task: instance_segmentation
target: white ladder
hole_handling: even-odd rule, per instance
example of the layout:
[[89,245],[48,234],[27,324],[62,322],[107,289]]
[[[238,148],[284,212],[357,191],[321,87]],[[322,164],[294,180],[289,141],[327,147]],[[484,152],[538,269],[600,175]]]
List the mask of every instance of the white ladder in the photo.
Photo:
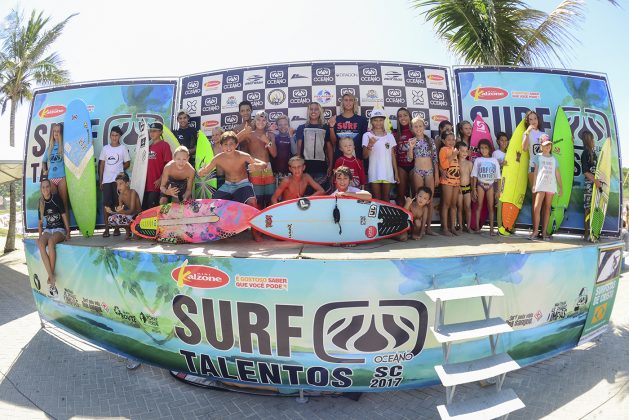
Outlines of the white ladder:
[[[430,329],[438,342],[442,344],[444,364],[434,367],[442,383],[446,388],[446,404],[438,406],[437,409],[442,419],[491,419],[503,416],[507,417],[509,413],[525,407],[512,389],[501,389],[507,373],[521,368],[507,353],[495,353],[500,334],[514,330],[500,317],[490,318],[492,297],[504,296],[502,290],[493,284],[477,284],[475,285],[426,291],[427,296],[436,304],[435,324]],[[481,297],[485,318],[461,323],[445,324],[445,316],[446,302]],[[484,338],[488,338],[492,355],[479,359],[456,363],[448,363],[452,343],[456,341]],[[457,403],[453,403],[457,385],[490,379],[496,378],[496,393],[487,394],[477,398]]]

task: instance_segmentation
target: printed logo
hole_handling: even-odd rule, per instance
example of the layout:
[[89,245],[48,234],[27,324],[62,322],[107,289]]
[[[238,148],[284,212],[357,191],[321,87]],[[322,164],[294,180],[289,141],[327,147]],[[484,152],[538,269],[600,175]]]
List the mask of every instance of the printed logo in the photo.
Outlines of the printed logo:
[[171,273],[172,279],[177,282],[178,287],[182,287],[185,285],[190,287],[206,289],[211,288],[218,288],[226,286],[230,280],[229,276],[225,272],[213,267],[197,265],[187,265],[188,261],[186,259],[181,267],[175,268]]
[[341,88],[340,92],[341,96],[345,95],[346,94],[350,94],[356,96],[356,92],[355,88]]
[[421,352],[425,342],[428,318],[426,306],[418,300],[403,300],[380,300],[375,308],[370,307],[370,301],[345,301],[328,303],[318,308],[315,314],[313,326],[313,345],[316,356],[323,361],[332,363],[355,364],[365,363],[365,357],[348,356],[343,354],[347,352],[355,354],[390,353],[406,351],[415,356]]
[[216,97],[206,97],[204,101],[204,106],[218,105],[218,98]]
[[222,83],[218,80],[207,80],[203,85],[205,89],[210,89],[215,88],[221,84]]
[[436,82],[445,80],[446,79],[442,76],[435,74],[431,74],[427,76],[427,79],[432,81],[436,81]]
[[[330,103],[333,99],[333,94],[327,89],[320,89],[316,94],[314,98],[315,100],[316,101],[323,105]],[[295,91],[292,92],[295,93]]]
[[291,77],[291,80],[298,79],[308,79],[308,77],[306,76],[304,76],[298,73],[294,73]]
[[62,115],[66,112],[66,107],[62,105],[51,105],[53,106],[48,106],[42,109],[38,112],[38,116],[41,118],[51,118]]
[[241,90],[243,86],[242,85],[242,74],[229,74],[224,78],[223,87],[223,91],[228,91]]
[[426,119],[426,115],[424,111],[413,111],[411,112],[412,118],[419,117],[425,121]]
[[434,115],[430,118],[434,121],[438,123],[442,121],[448,120],[448,117],[444,115]]
[[398,72],[400,71],[390,70],[392,71],[387,71],[384,75],[383,80],[386,82],[403,82],[402,73]]
[[437,92],[433,91],[431,94],[432,99],[434,100],[438,100],[440,101],[445,99],[445,94],[442,92]]
[[317,68],[315,72],[316,76],[323,77],[330,76],[331,74],[331,70],[328,68]]
[[284,113],[280,111],[272,111],[268,113],[268,117],[269,121],[274,122],[280,117],[283,115],[284,115]]
[[236,124],[238,121],[238,116],[234,115],[229,115],[225,117],[225,123],[228,124]]
[[248,92],[246,95],[246,100],[251,101],[259,101],[261,98],[261,93],[259,92]]
[[267,96],[267,100],[270,104],[275,105],[275,106],[280,105],[285,102],[286,98],[286,94],[283,90],[279,89],[274,89],[269,92]]
[[378,99],[378,97],[377,92],[373,89],[371,89],[367,91],[366,97],[369,99]]
[[333,111],[331,109],[327,108],[326,107],[323,111],[323,115],[325,120],[329,120],[332,116],[333,115]]
[[280,79],[284,78],[284,71],[280,70],[274,70],[276,71],[272,71],[269,73],[269,77],[272,79]]
[[407,76],[410,78],[421,78],[422,76],[422,75],[421,71],[417,70],[408,70],[407,72]]
[[377,234],[377,230],[375,226],[370,226],[365,229],[365,234],[369,239],[374,238]]
[[199,86],[199,81],[189,81],[187,84],[187,89],[197,89]]
[[238,101],[237,97],[233,95],[231,95],[227,97],[225,103],[226,107],[230,108],[234,108],[237,107],[239,102]]
[[219,121],[213,120],[207,120],[203,122],[202,123],[202,127],[206,129],[212,128],[217,126],[219,125]]
[[363,76],[375,76],[377,75],[377,71],[375,68],[369,67],[367,68],[363,68],[362,71]]
[[197,100],[193,99],[191,100],[186,100],[185,107],[187,113],[191,114],[195,114],[197,111]]
[[397,89],[391,88],[387,90],[388,97],[389,96],[395,98],[403,97],[402,96],[402,91],[401,89]]
[[256,84],[260,83],[263,78],[263,76],[259,75],[252,75],[247,78],[247,84]]
[[305,89],[294,89],[292,92],[292,97],[295,98],[302,98],[307,97],[307,90]]
[[479,87],[469,92],[470,96],[476,100],[499,100],[504,98],[508,96],[508,92],[502,88],[492,87]]
[[230,75],[226,77],[226,83],[230,84],[231,83],[237,83],[241,80],[240,79],[239,75]]
[[373,218],[377,216],[377,212],[378,206],[375,204],[371,204],[368,211],[368,217]]
[[303,117],[298,115],[294,115],[291,119],[291,123],[293,121],[297,122],[306,121],[306,118]]
[[413,105],[417,105],[422,106],[426,104],[425,95],[424,97],[425,90],[417,90],[413,89],[412,91],[411,89],[412,97],[412,101]]

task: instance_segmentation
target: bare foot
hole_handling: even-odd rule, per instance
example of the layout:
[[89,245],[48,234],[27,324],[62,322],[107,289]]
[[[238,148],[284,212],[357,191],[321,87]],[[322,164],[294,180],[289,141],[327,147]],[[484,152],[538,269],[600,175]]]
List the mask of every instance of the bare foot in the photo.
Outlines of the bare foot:
[[420,240],[421,238],[421,236],[416,235],[412,235],[412,239],[415,240]]
[[425,234],[427,235],[434,236],[438,236],[438,234],[431,229],[426,229],[426,230]]
[[461,234],[456,230],[452,230],[452,234],[456,236],[458,236]]
[[443,230],[442,233],[443,236],[447,236],[449,237],[453,236],[451,232],[447,230]]
[[472,233],[472,230],[468,227],[467,227],[463,230],[468,233]]

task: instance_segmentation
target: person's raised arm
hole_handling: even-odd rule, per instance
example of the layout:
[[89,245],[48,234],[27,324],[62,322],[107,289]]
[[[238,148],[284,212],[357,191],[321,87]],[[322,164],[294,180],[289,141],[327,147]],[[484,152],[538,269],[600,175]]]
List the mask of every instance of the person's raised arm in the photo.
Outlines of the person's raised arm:
[[250,126],[249,122],[245,122],[242,130],[237,133],[238,142],[239,144],[244,141],[249,139],[252,132],[253,131],[251,126]]

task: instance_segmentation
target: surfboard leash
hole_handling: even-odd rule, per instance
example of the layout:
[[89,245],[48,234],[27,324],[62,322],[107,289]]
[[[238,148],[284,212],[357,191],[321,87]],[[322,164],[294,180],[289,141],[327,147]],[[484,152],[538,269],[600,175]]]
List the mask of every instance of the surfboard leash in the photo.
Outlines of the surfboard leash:
[[336,197],[335,200],[335,207],[333,211],[333,217],[334,223],[339,225],[339,235],[343,234],[342,233],[342,228],[340,222],[340,211],[338,207],[338,197]]

